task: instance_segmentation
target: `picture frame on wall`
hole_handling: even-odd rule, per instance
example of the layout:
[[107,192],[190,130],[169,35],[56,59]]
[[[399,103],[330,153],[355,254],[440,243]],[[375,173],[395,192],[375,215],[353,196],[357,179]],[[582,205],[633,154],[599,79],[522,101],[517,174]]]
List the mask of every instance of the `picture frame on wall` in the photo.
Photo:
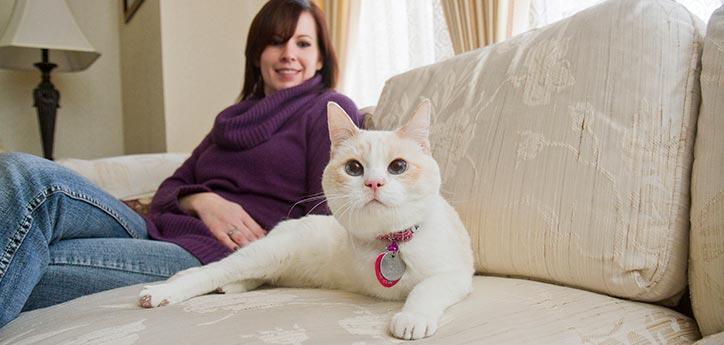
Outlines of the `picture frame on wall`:
[[128,23],[141,5],[144,1],[145,0],[122,0],[123,6],[123,10],[125,21],[125,23]]

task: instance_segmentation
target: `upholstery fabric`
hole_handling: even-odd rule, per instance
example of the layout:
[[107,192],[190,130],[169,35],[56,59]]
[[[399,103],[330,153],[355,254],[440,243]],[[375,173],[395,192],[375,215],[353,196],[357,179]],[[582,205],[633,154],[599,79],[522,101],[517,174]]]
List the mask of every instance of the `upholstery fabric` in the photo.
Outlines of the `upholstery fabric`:
[[724,166],[724,72],[724,5],[711,16],[707,29],[703,50],[701,80],[702,101],[698,125],[692,181],[692,192],[690,260],[689,278],[693,310],[703,335],[707,335],[724,331],[724,182],[723,178]]
[[[722,309],[722,232],[724,209],[721,203],[722,142],[718,117],[722,114],[722,61],[720,40],[712,40],[713,28],[704,43],[699,23],[679,5],[669,0],[612,0],[563,21],[505,42],[395,77],[388,82],[374,116],[365,116],[365,127],[392,128],[405,121],[421,98],[431,98],[434,106],[432,135],[433,153],[440,163],[444,179],[443,192],[459,211],[475,243],[477,272],[527,277],[643,301],[675,300],[685,286],[689,239],[689,218],[692,223],[691,281],[692,301],[703,334],[715,333]],[[0,344],[206,344],[227,343],[262,344],[401,344],[385,332],[389,319],[402,305],[344,292],[313,289],[266,288],[242,294],[204,296],[176,305],[147,311],[135,305],[140,286],[132,286],[88,296],[57,306],[25,313],[0,331]],[[546,283],[511,278],[475,276],[473,294],[447,311],[436,335],[415,344],[690,344],[700,338],[695,321],[664,307]],[[185,159],[185,155],[155,171],[144,156],[64,162],[125,201],[147,196]],[[705,55],[701,80],[704,97],[696,144],[692,142],[698,115],[701,45]],[[697,344],[721,344],[724,338],[721,332],[700,340]],[[693,183],[689,185],[693,160]]]
[[123,200],[142,199],[151,197],[162,181],[173,173],[190,155],[183,153],[162,153],[160,154],[149,154],[131,155],[90,160],[74,159],[67,159],[59,160],[58,163],[77,172],[117,198]]
[[359,111],[363,116],[362,128],[365,129],[373,129],[374,127],[374,111],[376,107],[374,106],[368,106],[360,109]]
[[[389,320],[401,307],[401,303],[382,301],[346,292],[315,289],[271,288],[239,294],[201,296],[180,304],[149,310],[140,308],[135,303],[141,287],[137,285],[92,295],[56,306],[23,314],[0,331],[0,345],[62,344],[66,345],[85,344],[303,344],[406,344],[386,334]],[[442,320],[437,334],[414,344],[649,344],[690,344],[700,337],[694,321],[664,307],[622,300],[580,290],[525,280],[475,276],[474,292],[462,302],[450,308]]]
[[693,344],[695,345],[719,345],[724,344],[724,332],[714,334],[706,337]]
[[441,167],[444,194],[459,212],[471,235],[476,255],[476,269],[479,273],[528,277],[642,301],[675,301],[685,287],[688,250],[690,176],[699,99],[699,65],[703,32],[701,22],[675,1],[608,1],[552,25],[476,51],[393,77],[387,82],[374,114],[377,128],[395,128],[405,121],[422,98],[429,98],[433,103],[432,150]]
[[151,205],[152,201],[152,198],[146,197],[141,198],[125,200],[121,201],[137,213],[142,216],[147,216],[150,212]]

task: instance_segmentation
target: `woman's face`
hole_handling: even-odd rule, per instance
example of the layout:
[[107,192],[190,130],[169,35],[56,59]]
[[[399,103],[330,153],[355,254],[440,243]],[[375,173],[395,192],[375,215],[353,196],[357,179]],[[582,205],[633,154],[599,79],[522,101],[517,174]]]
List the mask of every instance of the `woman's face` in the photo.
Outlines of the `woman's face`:
[[315,21],[311,14],[305,11],[301,13],[293,36],[286,42],[276,39],[263,50],[260,59],[260,68],[264,84],[264,90],[266,97],[277,91],[296,86],[313,77],[317,71],[322,68],[322,63],[318,45]]

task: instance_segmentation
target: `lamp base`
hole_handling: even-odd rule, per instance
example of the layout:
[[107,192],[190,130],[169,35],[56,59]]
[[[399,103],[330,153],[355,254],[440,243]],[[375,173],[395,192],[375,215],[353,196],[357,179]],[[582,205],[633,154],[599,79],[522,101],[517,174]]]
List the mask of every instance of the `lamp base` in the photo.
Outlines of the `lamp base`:
[[34,106],[37,110],[42,142],[43,154],[45,159],[53,160],[53,151],[55,124],[60,95],[58,90],[54,88],[53,84],[50,80],[50,71],[58,65],[47,62],[47,50],[44,49],[43,56],[43,62],[34,64],[42,73],[42,81],[33,91]]

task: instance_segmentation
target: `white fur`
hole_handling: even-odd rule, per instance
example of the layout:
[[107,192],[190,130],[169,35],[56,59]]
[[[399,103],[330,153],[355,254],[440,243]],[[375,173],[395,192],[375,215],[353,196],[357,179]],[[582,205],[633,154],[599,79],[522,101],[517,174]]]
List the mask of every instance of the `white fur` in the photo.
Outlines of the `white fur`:
[[[162,284],[146,286],[140,294],[140,304],[145,307],[155,307],[179,302],[220,288],[226,292],[241,292],[250,290],[265,282],[276,286],[307,287],[347,290],[388,300],[406,300],[403,308],[391,319],[390,330],[393,336],[404,339],[418,339],[435,334],[438,321],[446,308],[464,298],[472,289],[473,260],[469,237],[456,212],[439,194],[440,179],[438,166],[430,155],[428,137],[430,104],[425,100],[405,127],[395,132],[358,131],[342,109],[334,104],[328,106],[330,133],[332,144],[332,158],[324,174],[323,185],[333,216],[310,215],[300,219],[281,222],[263,239],[256,241],[218,262],[180,272]],[[411,241],[399,243],[400,254],[407,267],[404,275],[397,285],[386,289],[376,279],[374,265],[376,257],[386,248],[387,242],[375,239],[378,235],[402,230],[413,225],[421,225]],[[416,171],[419,177],[412,181],[388,174],[386,166],[397,157],[408,161],[408,172]],[[344,164],[350,159],[358,159],[366,168],[363,176],[353,177],[344,173]],[[368,203],[376,194],[362,183],[370,177],[385,180],[376,197],[382,204],[375,202]]]

